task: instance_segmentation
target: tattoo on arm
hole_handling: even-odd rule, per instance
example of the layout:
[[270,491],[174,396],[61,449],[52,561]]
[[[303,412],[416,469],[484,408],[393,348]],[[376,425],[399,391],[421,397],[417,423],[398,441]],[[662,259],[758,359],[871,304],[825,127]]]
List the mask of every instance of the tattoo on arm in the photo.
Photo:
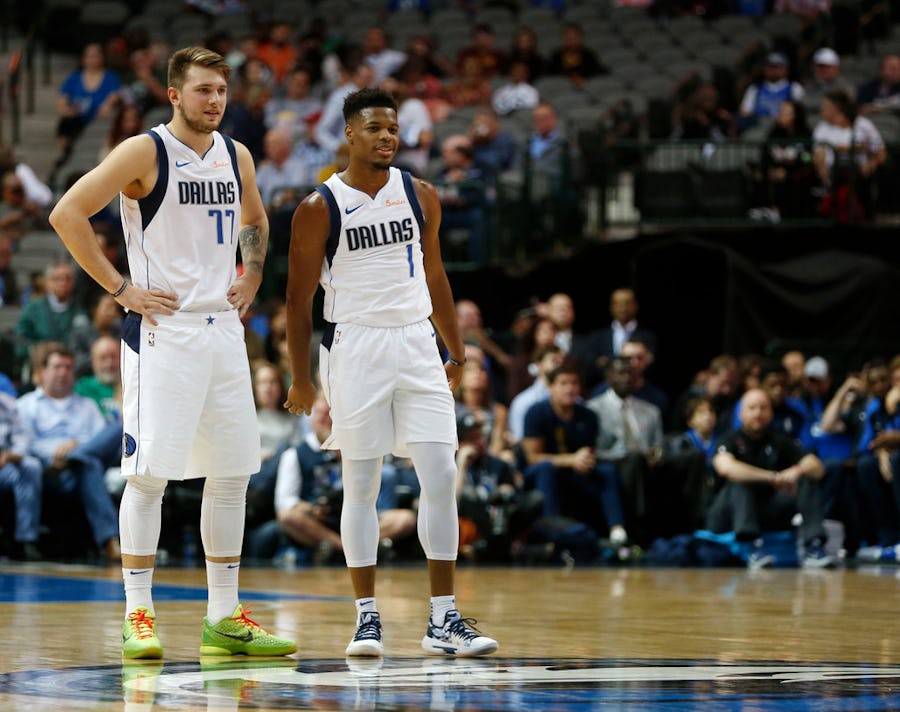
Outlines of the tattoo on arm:
[[240,231],[238,237],[242,261],[244,268],[262,275],[267,248],[268,234],[257,225],[244,226]]

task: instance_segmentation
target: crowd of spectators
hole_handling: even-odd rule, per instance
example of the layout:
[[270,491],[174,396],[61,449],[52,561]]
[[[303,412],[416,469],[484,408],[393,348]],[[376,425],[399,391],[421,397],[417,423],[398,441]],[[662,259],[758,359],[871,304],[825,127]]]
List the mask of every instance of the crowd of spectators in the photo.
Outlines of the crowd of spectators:
[[[520,561],[572,555],[633,560],[653,551],[654,541],[696,531],[731,532],[755,566],[772,563],[760,543],[767,531],[791,529],[794,515],[803,513],[800,534],[809,566],[835,563],[822,521],[841,521],[846,555],[888,557],[900,540],[900,477],[893,476],[900,458],[900,363],[871,361],[832,391],[829,366],[820,356],[793,354],[792,373],[755,355],[720,355],[674,394],[652,383],[656,336],[637,321],[638,298],[625,287],[610,293],[610,325],[588,334],[576,330],[575,305],[564,293],[523,309],[512,323],[492,331],[482,323],[478,304],[464,299],[457,306],[468,359],[457,396],[460,553],[473,560]],[[286,249],[285,226],[304,191],[343,166],[341,103],[350,91],[379,82],[400,99],[402,166],[435,182],[443,205],[442,239],[448,256],[477,264],[490,261],[493,207],[501,193],[527,176],[535,199],[534,228],[553,237],[578,229],[577,200],[571,180],[578,139],[567,126],[567,106],[542,95],[538,78],[563,77],[576,92],[612,70],[576,22],[565,21],[552,41],[533,27],[518,27],[507,49],[475,14],[471,42],[449,58],[425,31],[396,47],[382,25],[366,28],[358,45],[336,36],[318,19],[301,28],[285,22],[250,23],[241,37],[222,32],[205,40],[225,54],[235,70],[223,130],[246,144],[257,159],[260,187],[272,220],[275,257]],[[67,261],[53,260],[28,284],[19,284],[12,264],[28,235],[44,230],[54,191],[65,188],[68,159],[92,122],[108,119],[109,130],[94,152],[100,157],[165,115],[165,42],[134,28],[113,43],[85,47],[80,68],[59,87],[58,160],[45,185],[10,149],[0,150],[0,304],[21,305],[13,366],[0,380],[0,514],[7,552],[23,559],[91,551],[114,559],[119,551],[113,510],[123,484],[115,469],[122,437],[116,352],[122,317],[120,307]],[[667,102],[666,135],[728,141],[760,126],[770,126],[764,160],[767,190],[758,199],[780,215],[804,215],[825,206],[834,213],[871,210],[871,178],[887,158],[885,144],[870,116],[897,111],[900,94],[900,55],[884,54],[878,75],[856,90],[840,73],[841,57],[831,48],[826,1],[791,44],[747,49],[726,86],[690,75],[674,85]],[[248,555],[329,561],[340,555],[340,454],[322,449],[330,424],[324,399],[309,418],[293,419],[280,410],[287,377],[283,303],[276,298],[245,319],[265,458],[248,494]],[[410,461],[387,458],[378,500],[383,556],[420,557],[414,534],[418,488]],[[97,240],[125,272],[114,205],[94,220]],[[172,484],[168,515],[188,523],[199,498],[189,485]],[[179,556],[195,538],[187,524],[162,545]],[[616,105],[631,117],[625,136],[648,135],[648,116],[635,121],[626,101]],[[695,7],[669,2],[661,24]],[[65,508],[77,491],[82,508]],[[597,109],[598,127],[610,117]],[[551,6],[563,18],[565,2]]]

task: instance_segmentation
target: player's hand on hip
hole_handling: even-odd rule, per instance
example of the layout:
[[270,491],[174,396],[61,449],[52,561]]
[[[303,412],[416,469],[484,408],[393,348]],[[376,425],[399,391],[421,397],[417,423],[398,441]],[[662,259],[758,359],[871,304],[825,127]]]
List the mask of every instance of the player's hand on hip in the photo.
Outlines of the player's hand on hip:
[[238,311],[242,318],[252,305],[259,287],[261,279],[254,274],[246,272],[238,277],[228,290],[226,294],[227,301]]
[[153,314],[170,314],[179,309],[176,294],[158,289],[147,290],[130,283],[126,289],[115,299],[119,304],[130,311],[135,311],[145,316],[151,325],[158,325]]
[[459,385],[461,379],[463,367],[455,365],[448,361],[444,365],[450,390],[455,391]]
[[289,389],[286,400],[283,405],[292,414],[299,415],[302,413],[309,415],[317,396],[316,390],[311,381],[304,382],[294,382]]

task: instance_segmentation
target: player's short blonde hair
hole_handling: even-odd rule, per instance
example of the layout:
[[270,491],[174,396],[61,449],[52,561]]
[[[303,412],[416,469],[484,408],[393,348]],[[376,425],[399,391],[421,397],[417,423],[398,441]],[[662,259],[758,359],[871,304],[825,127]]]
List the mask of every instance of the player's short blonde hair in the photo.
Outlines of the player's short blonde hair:
[[212,69],[218,71],[227,82],[231,73],[231,68],[220,54],[206,48],[197,46],[178,49],[171,57],[168,63],[168,85],[178,89],[182,88],[190,67],[195,65]]

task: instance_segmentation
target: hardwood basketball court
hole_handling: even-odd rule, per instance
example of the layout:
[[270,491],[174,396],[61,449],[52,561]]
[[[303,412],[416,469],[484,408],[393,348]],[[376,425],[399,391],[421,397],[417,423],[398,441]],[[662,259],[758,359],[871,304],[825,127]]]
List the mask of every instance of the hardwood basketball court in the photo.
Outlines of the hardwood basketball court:
[[578,710],[603,708],[753,710],[900,710],[900,567],[832,571],[634,568],[459,568],[457,600],[464,615],[478,618],[478,627],[501,642],[497,655],[475,659],[434,658],[420,650],[428,603],[425,566],[383,568],[379,573],[378,601],[384,624],[385,661],[346,661],[342,653],[354,630],[354,611],[347,573],[342,567],[284,569],[244,567],[241,577],[242,600],[253,610],[251,616],[274,633],[296,638],[301,649],[293,657],[276,659],[198,659],[200,623],[205,613],[205,571],[200,568],[159,568],[154,588],[160,636],[166,652],[163,662],[121,661],[120,628],[125,606],[119,567],[8,564],[0,566],[0,627],[8,640],[0,653],[0,710],[262,710],[313,709]]

